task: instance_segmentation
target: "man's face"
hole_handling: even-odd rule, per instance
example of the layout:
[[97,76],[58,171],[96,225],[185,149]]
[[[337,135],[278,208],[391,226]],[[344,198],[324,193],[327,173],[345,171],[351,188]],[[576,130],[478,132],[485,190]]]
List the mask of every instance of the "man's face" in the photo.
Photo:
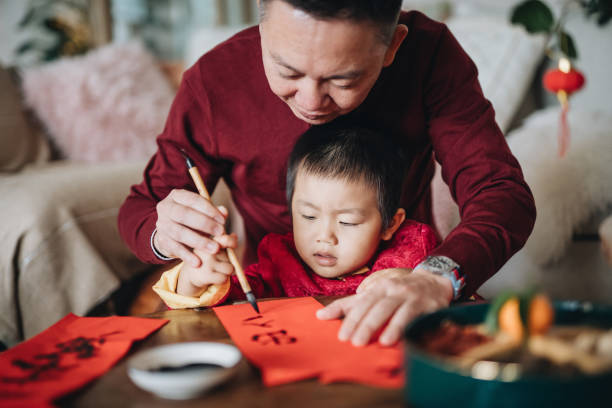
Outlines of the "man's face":
[[377,196],[375,190],[362,180],[351,182],[343,179],[323,177],[308,173],[299,168],[296,176],[294,192],[292,200],[292,211],[293,231],[296,248],[302,260],[319,276],[333,278],[357,271],[369,261],[376,251],[383,236],[381,216],[377,204]]
[[261,41],[264,69],[272,91],[288,104],[292,111],[297,117],[310,124],[322,124],[353,110],[363,102],[378,77],[383,66],[391,63],[385,57],[389,48],[380,38],[380,28],[368,23],[358,23],[341,19],[319,20],[303,12],[280,0],[267,2],[264,19],[260,24]]

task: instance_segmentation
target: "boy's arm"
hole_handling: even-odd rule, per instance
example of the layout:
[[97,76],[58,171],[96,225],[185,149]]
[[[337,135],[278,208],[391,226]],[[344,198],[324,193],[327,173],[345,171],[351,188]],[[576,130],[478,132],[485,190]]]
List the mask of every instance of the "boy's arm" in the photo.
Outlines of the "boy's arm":
[[[258,258],[259,262],[251,265],[245,269],[245,274],[247,279],[256,298],[277,297],[284,297],[286,294],[280,282],[279,273],[282,273],[280,260],[289,257],[293,257],[289,250],[287,243],[287,237],[272,233],[265,236],[260,243],[258,247]],[[230,299],[245,299],[245,295],[242,291],[237,278],[234,274],[231,278],[232,283],[228,297]]]
[[209,285],[207,289],[198,297],[187,296],[178,294],[176,290],[178,283],[180,271],[184,263],[182,262],[171,269],[163,273],[159,281],[153,286],[153,290],[159,295],[169,308],[174,309],[179,309],[200,307],[213,306],[224,302],[228,297],[231,285],[231,279],[226,280],[223,284],[217,285]]
[[[167,306],[173,309],[203,307],[212,307],[223,303],[227,300],[245,300],[245,295],[241,288],[236,275],[232,276],[221,285],[209,285],[204,293],[197,297],[181,295],[177,293],[177,288],[182,262],[170,270],[165,272],[157,283],[153,286],[153,290],[160,296]],[[280,297],[285,295],[278,278],[278,268],[273,258],[281,256],[290,256],[285,245],[282,241],[283,237],[271,233],[263,239],[258,248],[259,263],[250,265],[244,270],[254,295],[258,298],[271,297]]]

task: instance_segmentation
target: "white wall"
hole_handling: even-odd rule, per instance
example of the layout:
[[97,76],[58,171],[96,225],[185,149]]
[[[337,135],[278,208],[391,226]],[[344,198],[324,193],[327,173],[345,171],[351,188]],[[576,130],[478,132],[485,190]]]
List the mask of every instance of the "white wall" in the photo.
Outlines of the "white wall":
[[17,25],[24,14],[28,2],[19,0],[0,0],[0,40],[0,63],[4,65],[10,65],[15,61],[13,53],[14,49],[27,37],[27,34],[18,31]]
[[568,16],[566,29],[574,38],[579,55],[575,66],[586,75],[586,84],[582,90],[572,96],[570,103],[574,106],[582,109],[603,110],[607,112],[612,112],[612,81],[610,77],[612,73],[612,21],[604,27],[597,26],[594,20],[587,20],[582,13],[573,13]]

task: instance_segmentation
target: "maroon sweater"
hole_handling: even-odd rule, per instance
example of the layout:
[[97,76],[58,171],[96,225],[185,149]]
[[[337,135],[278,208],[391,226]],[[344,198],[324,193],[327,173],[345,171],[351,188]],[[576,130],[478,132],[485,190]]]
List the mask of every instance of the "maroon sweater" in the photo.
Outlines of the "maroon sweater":
[[[409,31],[392,64],[385,68],[362,105],[340,119],[373,125],[385,130],[410,157],[401,204],[409,218],[431,224],[430,185],[433,174],[433,156],[441,163],[443,176],[460,208],[461,222],[431,254],[448,256],[460,264],[467,277],[465,295],[470,295],[502,266],[526,242],[535,221],[535,208],[532,195],[523,178],[519,164],[511,153],[495,121],[493,107],[483,96],[477,77],[477,69],[446,27],[417,12],[402,13],[400,22],[408,26]],[[119,227],[122,237],[139,258],[149,263],[163,263],[152,252],[148,243],[156,221],[156,204],[176,188],[195,190],[178,148],[184,148],[196,163],[210,192],[221,177],[227,182],[235,202],[245,221],[247,244],[245,263],[254,263],[257,244],[269,232],[284,234],[292,229],[285,196],[286,161],[295,141],[310,126],[294,116],[289,107],[270,90],[263,68],[258,27],[252,27],[239,33],[206,54],[185,73],[162,134],[157,138],[158,150],[145,168],[143,183],[134,186],[119,213]]]
[[[350,275],[335,279],[325,278],[314,273],[301,259],[295,247],[292,233],[280,234],[268,234],[258,246],[258,263],[251,265],[244,270],[256,298],[346,295],[354,294],[360,283],[374,271],[391,268],[414,268],[437,245],[436,237],[430,226],[410,220],[406,220],[390,241],[382,241],[379,249],[368,265],[369,271],[362,274]],[[229,293],[218,303],[222,303],[227,300],[246,299],[236,275],[232,275]]]

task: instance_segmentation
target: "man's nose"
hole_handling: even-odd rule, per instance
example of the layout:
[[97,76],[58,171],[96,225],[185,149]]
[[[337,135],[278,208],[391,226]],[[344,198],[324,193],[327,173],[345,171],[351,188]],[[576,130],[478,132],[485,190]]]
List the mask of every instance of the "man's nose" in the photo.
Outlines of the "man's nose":
[[334,224],[331,222],[325,222],[321,227],[318,234],[317,239],[317,243],[323,243],[331,245],[336,245],[338,242],[336,234],[334,228]]
[[325,87],[317,81],[309,78],[305,78],[299,85],[298,90],[295,96],[296,101],[299,107],[307,111],[306,113],[315,113],[323,108],[327,97]]

